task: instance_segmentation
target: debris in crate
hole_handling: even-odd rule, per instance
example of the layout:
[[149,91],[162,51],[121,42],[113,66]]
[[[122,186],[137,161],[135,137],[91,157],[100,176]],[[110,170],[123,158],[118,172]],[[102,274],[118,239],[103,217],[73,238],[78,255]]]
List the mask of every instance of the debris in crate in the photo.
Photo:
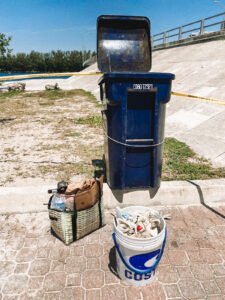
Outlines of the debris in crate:
[[97,181],[99,181],[102,191],[103,177],[98,178],[100,179],[88,179],[77,182],[78,181],[71,180],[69,183],[64,181],[58,182],[57,188],[49,190],[47,192],[53,194],[50,200],[50,208],[61,211],[72,211],[76,208],[77,210],[82,209],[88,208],[94,205],[98,199],[99,195],[99,189]]
[[87,179],[80,182],[73,182],[73,181],[69,183],[66,190],[66,194],[75,194],[80,193],[92,187],[94,184],[96,180],[94,179]]

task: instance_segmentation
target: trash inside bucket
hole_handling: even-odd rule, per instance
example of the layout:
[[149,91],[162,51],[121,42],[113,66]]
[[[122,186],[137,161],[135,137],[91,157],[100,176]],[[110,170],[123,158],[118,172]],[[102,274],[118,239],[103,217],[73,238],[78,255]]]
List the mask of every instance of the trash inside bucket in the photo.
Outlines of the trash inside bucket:
[[161,230],[157,236],[148,238],[138,238],[131,235],[127,235],[120,230],[114,219],[114,231],[113,235],[112,235],[116,250],[116,254],[117,270],[119,277],[127,283],[131,285],[142,286],[146,285],[154,281],[155,277],[155,272],[158,265],[163,254],[166,241],[167,232],[166,228],[166,224],[164,220],[158,212],[149,208],[141,206],[131,206],[120,210],[124,214],[132,214],[137,212],[141,214],[146,214],[147,210],[156,217],[160,219],[161,225]]

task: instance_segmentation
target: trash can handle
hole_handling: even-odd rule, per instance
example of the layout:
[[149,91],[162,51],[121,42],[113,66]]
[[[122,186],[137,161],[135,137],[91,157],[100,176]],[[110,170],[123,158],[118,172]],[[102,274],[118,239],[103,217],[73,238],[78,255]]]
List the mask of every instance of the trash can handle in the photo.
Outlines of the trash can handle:
[[[160,146],[165,143],[163,142],[165,141],[164,139],[161,141],[160,142],[146,145],[142,145],[138,144],[139,145],[133,145],[125,143],[122,142],[115,139],[114,139],[107,134],[105,126],[104,127],[103,116],[104,114],[107,115],[107,109],[103,109],[101,110],[102,118],[102,124],[103,130],[105,137],[109,139],[110,140],[115,143],[126,147],[135,148],[151,148]],[[143,140],[139,140],[142,141],[143,143]],[[150,139],[149,141],[151,141]]]
[[119,255],[120,258],[126,267],[126,268],[135,273],[140,274],[146,274],[152,272],[157,266],[163,254],[166,242],[167,233],[167,229],[165,227],[165,234],[164,239],[161,250],[155,262],[151,267],[146,270],[143,271],[132,267],[126,262],[119,248],[119,246],[116,240],[116,236],[114,232],[112,235],[112,236],[115,246],[116,250]]
[[163,143],[164,145],[164,139],[158,143],[153,144],[143,145],[137,144],[139,145],[133,145],[121,142],[115,139],[114,139],[108,135],[107,134],[104,127],[103,126],[104,133],[106,137],[110,140],[115,143],[126,147],[135,148],[151,148],[161,146]]

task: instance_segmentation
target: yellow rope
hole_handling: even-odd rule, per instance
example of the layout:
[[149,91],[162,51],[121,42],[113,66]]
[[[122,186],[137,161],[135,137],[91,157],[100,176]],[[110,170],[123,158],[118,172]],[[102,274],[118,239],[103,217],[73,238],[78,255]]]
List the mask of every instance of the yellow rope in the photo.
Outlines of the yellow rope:
[[[5,81],[21,79],[25,79],[53,77],[57,77],[68,76],[68,77],[75,76],[98,76],[104,74],[100,72],[73,72],[71,73],[54,73],[34,74],[25,75],[5,76],[0,76],[0,81]],[[178,92],[173,91],[173,92],[170,93],[175,96],[192,98],[194,99],[201,100],[205,102],[208,102],[220,105],[225,106],[225,101],[223,101],[215,99],[199,96]]]
[[203,102],[208,102],[220,105],[225,106],[225,101],[218,100],[216,99],[210,98],[199,96],[197,96],[189,94],[178,92],[173,92],[175,91],[171,92],[172,95],[182,97],[187,97],[195,99],[205,101]]

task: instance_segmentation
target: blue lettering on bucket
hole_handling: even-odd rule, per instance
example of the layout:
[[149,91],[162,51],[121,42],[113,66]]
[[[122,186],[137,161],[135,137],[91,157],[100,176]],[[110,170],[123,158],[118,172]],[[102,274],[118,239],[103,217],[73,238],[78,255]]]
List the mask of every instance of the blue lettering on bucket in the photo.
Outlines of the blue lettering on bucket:
[[149,269],[150,266],[146,266],[146,263],[150,261],[150,260],[154,258],[157,259],[157,257],[160,253],[160,249],[157,250],[149,253],[148,253],[136,255],[129,258],[130,265],[137,269],[144,271],[148,269]]
[[143,276],[144,275],[135,273],[134,276],[134,280],[137,281],[141,281]]
[[127,270],[125,270],[125,277],[129,279],[132,279],[132,272]]
[[134,273],[128,270],[125,270],[125,276],[127,279],[131,279],[132,281],[132,279],[136,281],[147,280],[151,278],[151,276],[155,274],[155,270],[153,270],[153,271],[149,273],[143,274]]

